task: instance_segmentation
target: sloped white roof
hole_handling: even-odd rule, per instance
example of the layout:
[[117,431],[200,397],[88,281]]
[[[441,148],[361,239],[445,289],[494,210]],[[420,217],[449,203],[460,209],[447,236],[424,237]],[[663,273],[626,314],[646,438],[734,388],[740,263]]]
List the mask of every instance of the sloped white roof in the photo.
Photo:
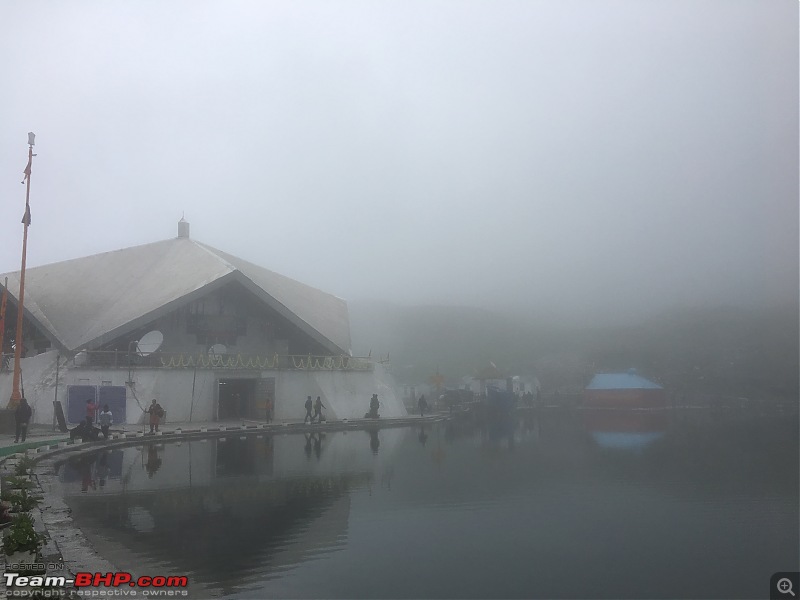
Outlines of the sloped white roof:
[[[185,236],[173,239],[27,269],[24,304],[26,316],[34,320],[55,344],[68,351],[97,347],[231,281],[239,281],[268,305],[334,353],[347,353],[350,348],[349,322],[346,301],[198,242]],[[9,278],[9,295],[16,303],[19,287],[19,271],[0,276]]]

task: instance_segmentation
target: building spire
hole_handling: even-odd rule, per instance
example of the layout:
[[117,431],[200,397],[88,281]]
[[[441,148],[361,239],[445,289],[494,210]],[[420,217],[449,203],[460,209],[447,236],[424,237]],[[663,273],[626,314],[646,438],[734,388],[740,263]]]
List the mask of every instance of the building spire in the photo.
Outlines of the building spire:
[[183,212],[182,216],[178,224],[178,238],[190,238],[190,226],[189,222],[185,220]]

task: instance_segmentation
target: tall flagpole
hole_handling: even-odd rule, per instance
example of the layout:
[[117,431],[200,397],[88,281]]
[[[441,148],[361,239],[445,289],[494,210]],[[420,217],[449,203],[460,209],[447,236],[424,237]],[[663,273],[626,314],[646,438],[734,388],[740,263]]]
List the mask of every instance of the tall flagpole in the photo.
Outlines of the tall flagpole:
[[32,131],[28,134],[29,152],[29,159],[24,172],[25,176],[22,183],[27,183],[26,194],[26,206],[22,221],[24,226],[19,294],[17,306],[17,324],[15,340],[15,356],[12,394],[7,409],[15,409],[22,397],[20,392],[21,370],[21,359],[23,340],[22,330],[23,326],[24,291],[26,260],[27,240],[28,231],[31,221],[30,205],[29,204],[32,163],[35,135]]
[[[5,325],[5,319],[7,300],[8,279],[6,276],[2,294],[2,298],[0,301],[0,361],[4,360],[3,356]],[[0,364],[0,370],[2,370],[4,364]]]

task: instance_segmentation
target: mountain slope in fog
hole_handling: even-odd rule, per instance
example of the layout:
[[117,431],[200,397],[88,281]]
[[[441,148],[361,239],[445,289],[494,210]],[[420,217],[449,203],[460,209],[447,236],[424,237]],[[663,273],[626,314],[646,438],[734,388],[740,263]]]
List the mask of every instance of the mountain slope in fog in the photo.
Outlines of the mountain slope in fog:
[[637,324],[587,327],[578,328],[562,322],[537,322],[527,317],[513,316],[476,308],[445,306],[401,307],[387,303],[359,302],[349,304],[354,354],[390,358],[391,369],[399,383],[423,383],[438,369],[451,386],[491,362],[515,374],[537,374],[545,390],[579,391],[593,373],[635,368],[676,392],[712,393],[748,397],[798,398],[798,314],[795,307],[754,310],[726,307],[671,310]]

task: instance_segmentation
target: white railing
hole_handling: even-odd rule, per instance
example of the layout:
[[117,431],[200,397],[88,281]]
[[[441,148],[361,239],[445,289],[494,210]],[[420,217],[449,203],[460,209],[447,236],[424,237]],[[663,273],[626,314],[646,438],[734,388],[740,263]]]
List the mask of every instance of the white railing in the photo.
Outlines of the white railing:
[[373,369],[374,364],[370,358],[341,355],[266,355],[233,353],[223,354],[156,352],[145,356],[119,351],[83,351],[70,360],[70,367],[81,369],[111,368],[128,369],[134,368],[163,369],[220,369],[243,370],[317,370],[368,371]]

